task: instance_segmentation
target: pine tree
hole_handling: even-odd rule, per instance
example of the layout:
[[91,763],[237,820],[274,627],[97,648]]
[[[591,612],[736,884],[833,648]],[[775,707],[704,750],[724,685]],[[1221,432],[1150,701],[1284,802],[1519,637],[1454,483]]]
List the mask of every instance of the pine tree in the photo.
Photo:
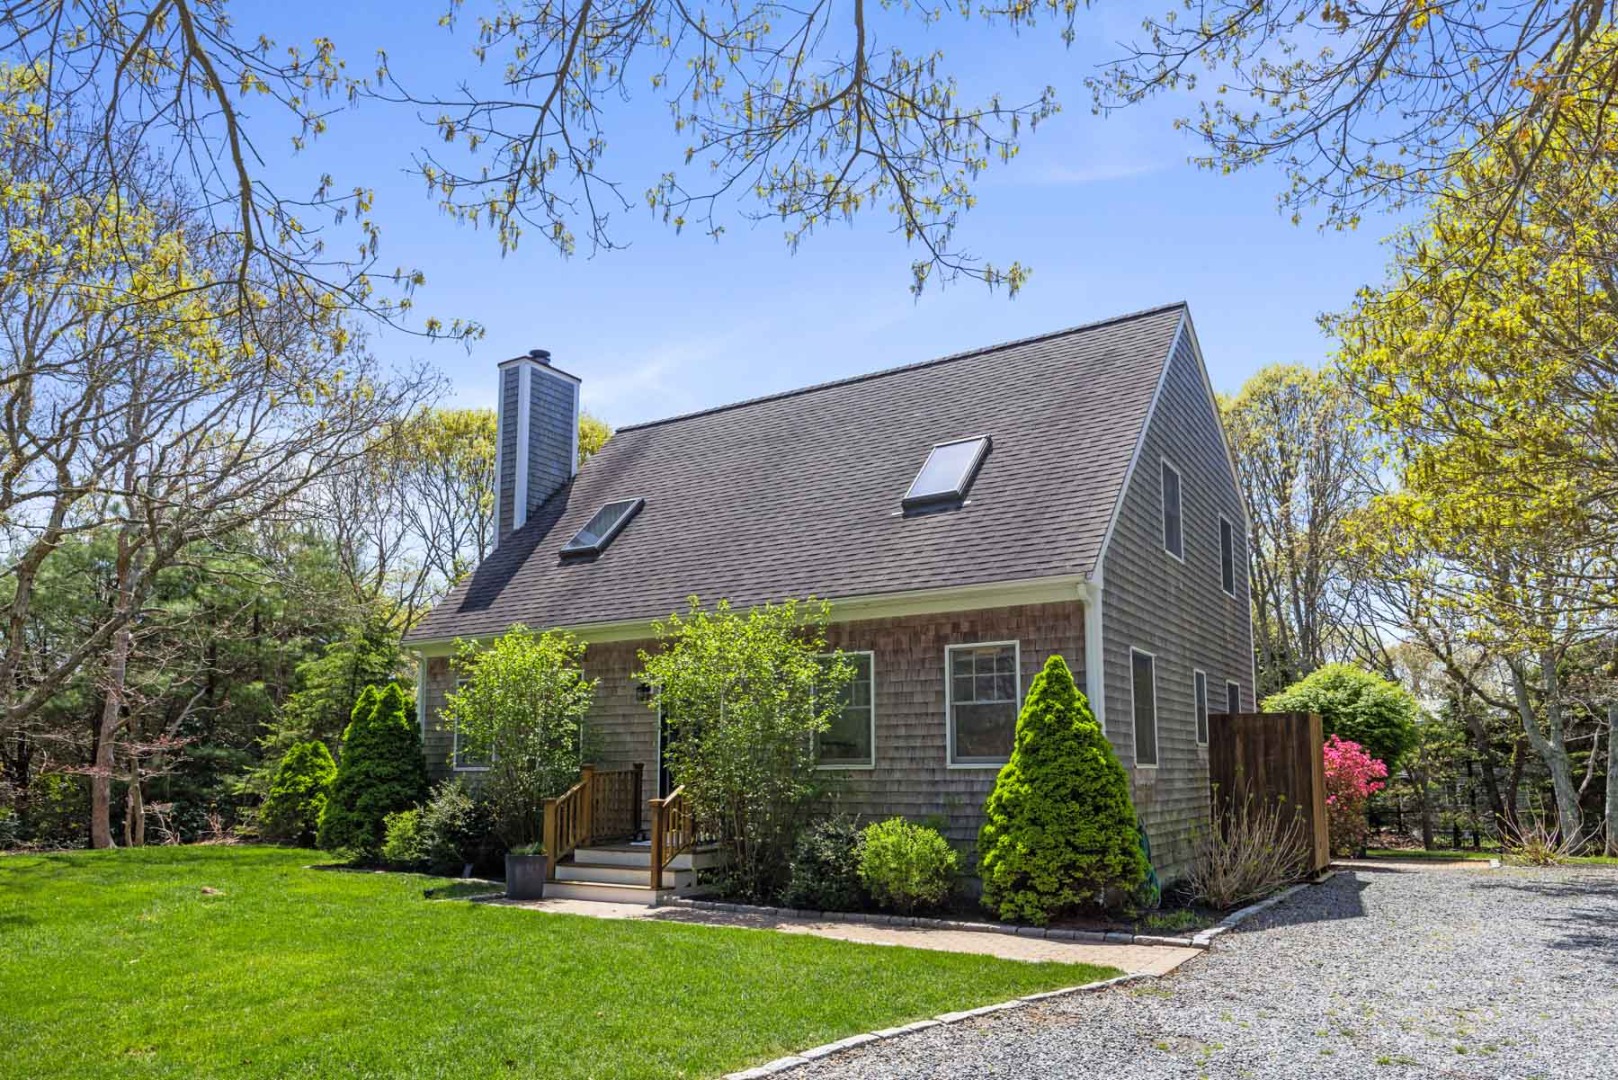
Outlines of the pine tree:
[[337,774],[320,821],[319,842],[323,849],[351,851],[364,857],[378,853],[385,834],[384,820],[387,815],[419,804],[427,797],[429,785],[419,733],[408,717],[407,699],[397,684],[390,684],[382,691],[367,686],[356,703],[344,739]]
[[294,744],[277,766],[269,792],[259,811],[259,823],[266,838],[287,841],[303,846],[312,845],[333,782],[337,774],[337,766],[327,746],[318,739]]
[[1127,776],[1061,657],[1053,655],[1034,681],[1018,719],[1012,758],[1001,770],[985,807],[985,821],[978,839],[984,902],[1002,918],[1042,925],[1061,912],[1099,901],[1108,889],[1133,890],[1144,881],[1148,868],[1140,847]]

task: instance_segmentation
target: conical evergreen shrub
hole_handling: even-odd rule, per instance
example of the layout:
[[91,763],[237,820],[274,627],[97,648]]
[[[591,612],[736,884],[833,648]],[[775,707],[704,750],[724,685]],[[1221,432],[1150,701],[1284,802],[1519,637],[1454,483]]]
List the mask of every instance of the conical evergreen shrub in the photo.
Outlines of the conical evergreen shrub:
[[277,766],[268,794],[259,809],[259,823],[265,838],[288,841],[304,847],[313,844],[329,791],[337,772],[337,766],[327,746],[319,740],[294,743]]
[[383,691],[367,686],[355,705],[344,739],[336,776],[320,820],[319,843],[323,849],[349,851],[361,856],[373,856],[379,851],[385,835],[385,816],[417,805],[426,799],[429,785],[419,733],[410,718],[407,699],[397,684],[389,684]]
[[1126,773],[1096,721],[1062,657],[1053,655],[1033,682],[1018,719],[1012,758],[1001,770],[985,807],[985,821],[979,836],[979,863],[984,903],[1002,919],[1042,925],[1066,910],[1100,903],[1106,889],[1133,891],[1145,878],[1148,868],[1140,847]]

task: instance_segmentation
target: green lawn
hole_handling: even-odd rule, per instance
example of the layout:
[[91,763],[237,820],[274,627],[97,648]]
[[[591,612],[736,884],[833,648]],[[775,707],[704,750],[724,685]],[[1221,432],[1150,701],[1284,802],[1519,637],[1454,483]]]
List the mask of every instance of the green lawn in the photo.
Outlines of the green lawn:
[[1104,969],[860,945],[805,936],[641,921],[609,921],[423,897],[436,878],[307,869],[312,853],[261,847],[204,847],[0,857],[0,1077],[649,1077],[714,1075],[854,1033],[1116,974]]
[[[1498,851],[1451,850],[1397,849],[1367,849],[1367,857],[1375,859],[1399,859],[1453,861],[1486,861],[1493,858],[1500,858],[1509,862],[1509,856],[1504,856]],[[1566,861],[1568,865],[1609,865],[1618,866],[1618,857],[1599,855],[1569,856]]]

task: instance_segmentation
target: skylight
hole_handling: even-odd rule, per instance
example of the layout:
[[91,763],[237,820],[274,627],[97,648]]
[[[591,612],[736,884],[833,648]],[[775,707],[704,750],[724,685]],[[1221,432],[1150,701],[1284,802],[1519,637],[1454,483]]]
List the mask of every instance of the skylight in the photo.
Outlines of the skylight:
[[600,554],[644,504],[644,499],[636,498],[628,500],[614,501],[601,507],[561,550],[563,556]]
[[988,435],[936,444],[903,498],[903,506],[907,509],[934,505],[959,500],[965,495],[990,444]]

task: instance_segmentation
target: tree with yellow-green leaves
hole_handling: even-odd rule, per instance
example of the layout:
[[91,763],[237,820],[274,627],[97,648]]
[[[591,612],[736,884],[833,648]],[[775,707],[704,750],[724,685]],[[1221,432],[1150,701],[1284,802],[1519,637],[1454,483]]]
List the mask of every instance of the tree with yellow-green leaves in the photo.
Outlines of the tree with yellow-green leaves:
[[[1585,834],[1573,754],[1586,749],[1593,764],[1602,748],[1572,746],[1563,670],[1570,655],[1618,630],[1618,252],[1618,109],[1608,90],[1618,70],[1610,53],[1618,38],[1610,29],[1598,41],[1601,62],[1557,73],[1554,119],[1532,113],[1493,137],[1481,151],[1454,159],[1450,180],[1422,224],[1399,239],[1389,283],[1361,293],[1351,311],[1328,322],[1342,341],[1341,367],[1389,443],[1389,467],[1401,481],[1398,492],[1378,501],[1361,521],[1356,541],[1453,677],[1482,700],[1519,716],[1526,737],[1551,773],[1563,837],[1575,842]],[[1618,813],[1617,738],[1608,737],[1609,819]]]
[[[138,788],[141,755],[130,752],[131,665],[144,639],[139,628],[157,578],[207,545],[289,510],[320,478],[366,452],[372,434],[421,400],[433,383],[419,372],[386,370],[364,351],[339,304],[312,313],[276,292],[213,287],[234,270],[236,254],[208,228],[207,217],[162,162],[131,148],[125,169],[111,174],[93,167],[106,148],[88,143],[77,113],[49,109],[51,83],[37,68],[0,68],[0,329],[9,347],[0,356],[0,383],[7,401],[0,427],[0,738],[27,737],[50,699],[82,669],[96,672],[92,759],[88,764],[91,838],[95,846],[111,846],[110,808],[115,773]],[[32,628],[41,578],[72,542],[94,534],[110,543],[99,587],[72,634],[44,648]]]

